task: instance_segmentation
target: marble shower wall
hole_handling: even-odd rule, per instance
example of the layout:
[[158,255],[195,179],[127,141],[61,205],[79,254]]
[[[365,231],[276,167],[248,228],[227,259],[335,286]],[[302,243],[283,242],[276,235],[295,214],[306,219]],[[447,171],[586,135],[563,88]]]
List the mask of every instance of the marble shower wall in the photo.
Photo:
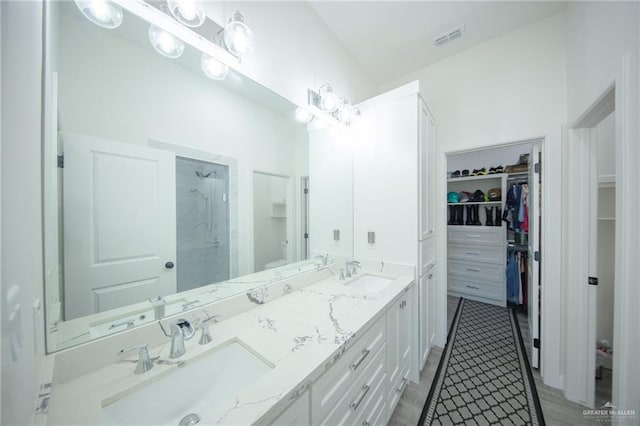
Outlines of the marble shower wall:
[[230,232],[229,209],[229,168],[223,165],[180,157],[176,157],[177,247],[177,281],[178,291],[184,291],[217,282],[224,281],[230,278],[230,249],[229,240]]

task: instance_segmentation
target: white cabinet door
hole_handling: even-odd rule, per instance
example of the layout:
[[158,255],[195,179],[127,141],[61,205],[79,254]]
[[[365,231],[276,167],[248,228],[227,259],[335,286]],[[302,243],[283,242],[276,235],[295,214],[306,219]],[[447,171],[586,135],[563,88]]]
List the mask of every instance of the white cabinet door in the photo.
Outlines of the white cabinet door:
[[434,264],[434,267],[430,269],[430,271],[427,277],[428,297],[427,295],[428,303],[428,346],[431,347],[434,345],[436,333],[436,306],[437,308],[436,299],[437,288],[436,277],[436,268]]
[[[311,254],[330,253],[336,255],[353,256],[353,155],[351,149],[352,142],[346,130],[332,129],[310,131],[309,138],[309,240]],[[334,230],[339,230],[339,240],[334,239]]]
[[386,316],[387,320],[387,367],[389,382],[389,391],[397,388],[402,378],[401,376],[404,369],[409,366],[411,356],[412,318],[412,306],[411,302],[413,294],[413,284],[403,295],[388,311]]
[[419,202],[420,240],[424,240],[434,235],[434,222],[433,217],[434,213],[433,198],[434,188],[433,179],[433,168],[435,164],[434,158],[433,123],[423,102],[420,98],[418,107],[419,121],[419,142],[418,146],[419,158],[418,166],[419,170],[418,178]]
[[[418,221],[418,130],[417,95],[410,95],[400,99],[382,100],[364,110],[354,131],[357,139],[354,151],[354,212],[357,219],[354,223],[354,256],[415,265],[417,257],[416,244],[419,238]],[[368,244],[368,232],[375,232],[375,244]],[[333,203],[330,208],[339,208]]]
[[65,316],[66,320],[146,300],[150,297],[172,294],[176,292],[176,269],[166,262],[176,263],[175,156],[172,152],[84,136],[64,134],[64,167],[63,171]]
[[305,391],[302,395],[275,420],[271,425],[276,426],[293,426],[306,425],[310,424],[310,402],[309,391]]
[[420,357],[420,370],[422,370],[428,357],[430,350],[429,338],[430,326],[429,322],[430,320],[430,308],[428,275],[423,275],[419,280],[418,292],[419,294],[419,339],[420,349],[419,353]]

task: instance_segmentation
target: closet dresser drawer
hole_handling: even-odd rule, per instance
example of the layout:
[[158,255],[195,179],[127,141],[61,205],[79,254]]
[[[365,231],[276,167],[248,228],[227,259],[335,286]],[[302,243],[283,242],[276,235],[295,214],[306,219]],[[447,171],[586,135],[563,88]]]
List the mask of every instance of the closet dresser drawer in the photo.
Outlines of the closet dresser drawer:
[[345,395],[353,384],[362,376],[366,379],[363,373],[379,350],[385,344],[385,318],[382,317],[354,343],[352,347],[322,376],[313,384],[311,400],[312,408],[312,423],[317,424],[321,423]]
[[505,252],[504,243],[502,246],[496,245],[474,245],[464,244],[448,243],[448,258],[455,260],[492,263],[499,265],[503,268],[505,256]]
[[472,279],[478,278],[483,280],[498,281],[502,280],[505,274],[505,271],[502,265],[473,262],[449,259],[448,262],[448,273],[465,277]]
[[464,277],[456,275],[448,275],[448,290],[494,300],[501,301],[506,297],[506,287],[504,279],[497,281],[485,281],[477,279]]
[[448,226],[447,231],[448,235],[446,240],[450,243],[476,244],[497,245],[504,245],[505,239],[504,231],[502,227],[490,227],[468,226]]

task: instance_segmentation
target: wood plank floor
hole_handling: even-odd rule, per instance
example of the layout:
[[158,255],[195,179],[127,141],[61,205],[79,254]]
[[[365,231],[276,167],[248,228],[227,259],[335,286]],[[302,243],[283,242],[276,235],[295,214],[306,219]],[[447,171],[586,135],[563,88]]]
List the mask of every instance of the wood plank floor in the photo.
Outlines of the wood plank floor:
[[[418,421],[438,366],[442,353],[442,348],[433,348],[422,372],[418,384],[410,383],[405,391],[389,421],[388,425],[416,425]],[[560,390],[549,387],[544,384],[537,369],[533,369],[533,375],[545,419],[547,425],[576,425],[603,424],[583,417],[582,412],[586,407],[567,400]],[[524,341],[528,341],[529,332],[527,318],[525,314],[518,314],[518,321]],[[448,297],[447,315],[448,319],[449,328],[458,303],[458,298]],[[606,379],[607,369],[603,374],[605,380],[599,380],[595,383],[600,390],[597,397],[606,399],[607,395],[604,389],[607,385]],[[610,371],[608,371],[609,377],[609,390],[610,388]],[[527,347],[527,354],[529,357],[529,351]]]

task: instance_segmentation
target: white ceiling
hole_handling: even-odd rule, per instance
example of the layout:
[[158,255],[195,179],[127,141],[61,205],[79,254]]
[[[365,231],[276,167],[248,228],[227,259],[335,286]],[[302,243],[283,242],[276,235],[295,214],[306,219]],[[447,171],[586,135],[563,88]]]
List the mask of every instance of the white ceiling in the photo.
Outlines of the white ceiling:
[[[376,84],[383,84],[498,36],[553,14],[564,8],[567,3],[559,1],[447,1],[434,2],[428,1],[355,1],[343,2],[309,1],[311,6],[369,75]],[[465,36],[438,48],[433,45],[433,38],[460,25],[465,25]]]

